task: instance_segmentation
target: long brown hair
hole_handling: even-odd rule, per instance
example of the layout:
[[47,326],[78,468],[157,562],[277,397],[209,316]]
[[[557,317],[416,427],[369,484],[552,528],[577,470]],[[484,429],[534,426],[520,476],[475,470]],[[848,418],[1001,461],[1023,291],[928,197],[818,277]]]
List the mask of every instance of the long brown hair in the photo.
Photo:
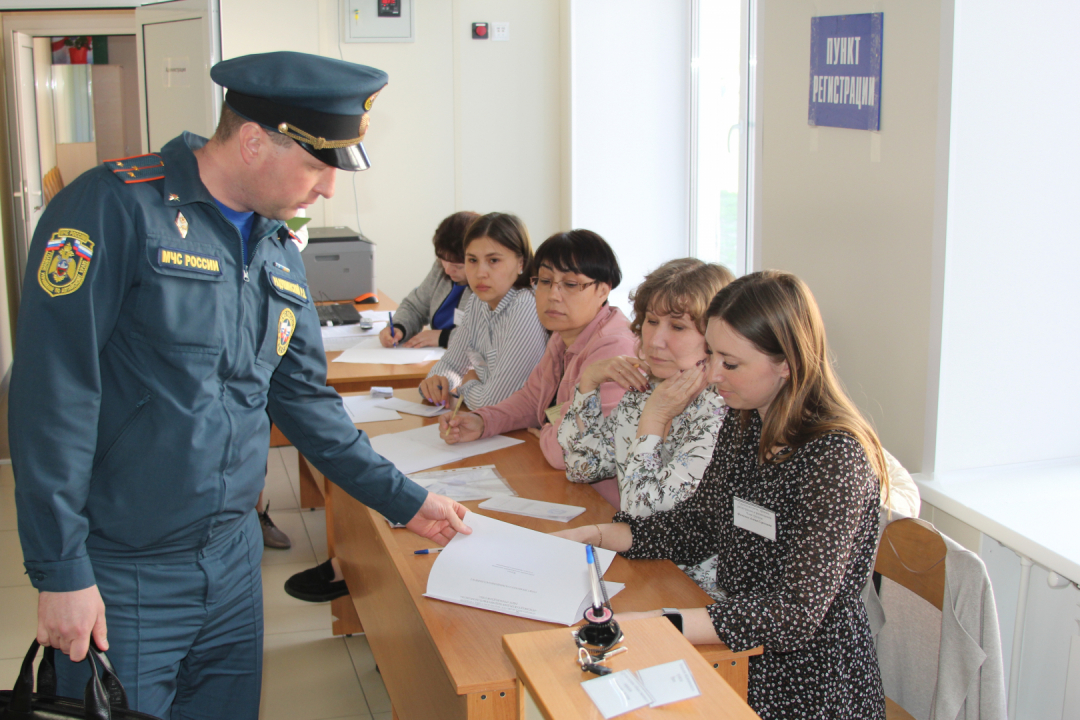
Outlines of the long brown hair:
[[[833,433],[847,433],[859,442],[887,494],[888,475],[882,447],[874,430],[847,395],[834,372],[827,345],[824,326],[818,306],[808,287],[797,277],[788,273],[769,270],[744,276],[729,284],[714,297],[708,309],[708,318],[721,320],[777,363],[787,361],[790,374],[771,403],[763,423],[759,453],[760,462],[784,462],[792,453],[771,453],[774,447],[788,447],[794,450],[814,439]],[[749,410],[740,410],[740,418],[745,424],[749,419]]]

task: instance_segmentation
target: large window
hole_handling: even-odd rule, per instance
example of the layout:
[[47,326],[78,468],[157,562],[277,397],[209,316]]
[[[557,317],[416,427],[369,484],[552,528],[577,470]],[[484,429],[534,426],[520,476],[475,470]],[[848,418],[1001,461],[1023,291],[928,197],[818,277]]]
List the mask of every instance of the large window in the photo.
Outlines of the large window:
[[691,182],[690,203],[690,237],[692,254],[704,260],[724,264],[739,276],[752,268],[750,245],[752,236],[751,187],[754,140],[752,136],[754,53],[753,34],[754,0],[692,0],[690,159]]

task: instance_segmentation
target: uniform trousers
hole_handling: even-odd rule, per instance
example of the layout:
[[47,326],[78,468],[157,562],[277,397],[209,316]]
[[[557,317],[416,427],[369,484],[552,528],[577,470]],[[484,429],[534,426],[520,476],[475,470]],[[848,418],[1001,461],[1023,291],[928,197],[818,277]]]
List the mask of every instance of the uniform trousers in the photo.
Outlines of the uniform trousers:
[[[125,687],[131,708],[169,720],[257,720],[261,689],[263,637],[263,613],[260,565],[263,547],[261,529],[254,510],[195,552],[195,560],[181,562],[135,563],[92,561],[98,586],[105,603],[109,657]],[[58,695],[81,699],[90,672],[86,662],[73,663],[64,655],[57,653]]]

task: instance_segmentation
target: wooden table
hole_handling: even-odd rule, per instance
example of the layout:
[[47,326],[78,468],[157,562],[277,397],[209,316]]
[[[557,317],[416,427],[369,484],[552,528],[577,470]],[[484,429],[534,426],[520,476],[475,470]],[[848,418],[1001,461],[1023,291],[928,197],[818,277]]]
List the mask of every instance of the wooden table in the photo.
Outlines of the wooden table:
[[[352,605],[363,626],[394,706],[395,717],[404,720],[467,718],[520,718],[523,698],[517,690],[516,671],[501,649],[502,635],[552,628],[549,624],[424,598],[428,573],[438,555],[415,556],[413,550],[431,546],[431,542],[402,529],[392,530],[385,519],[328,482],[309,466],[309,470],[326,492],[328,541],[342,568],[352,595],[334,602]],[[569,483],[563,472],[549,467],[535,438],[523,430],[508,434],[526,441],[522,444],[441,467],[447,468],[494,464],[520,496],[585,507],[587,511],[567,524],[476,509],[479,502],[464,503],[471,510],[544,532],[611,520],[615,510],[588,485]],[[688,608],[706,606],[712,600],[670,561],[629,561],[618,555],[604,578],[628,584],[612,601],[615,612],[648,610],[668,606]],[[719,644],[697,648],[709,663],[742,697],[746,697],[748,656],[760,653],[760,649],[738,654]],[[370,436],[412,429],[436,420],[403,415],[403,420],[362,425]],[[342,616],[340,605],[334,604],[335,615]]]
[[[685,660],[701,693],[696,697],[652,709],[647,706],[624,716],[628,718],[698,718],[712,720],[753,720],[759,717],[731,687],[720,679],[710,665],[667,619],[661,617],[625,622],[623,628],[627,652],[612,657],[603,664],[615,672],[628,669],[635,671],[680,659]],[[602,715],[580,684],[597,676],[581,670],[575,662],[577,648],[569,632],[563,628],[503,636],[503,646],[517,671],[519,695],[526,687],[546,720],[602,720]]]
[[[327,352],[328,366],[327,385],[342,393],[368,391],[373,386],[387,386],[395,388],[415,388],[428,373],[435,361],[403,365],[360,363],[339,363],[332,360],[341,355],[341,351]],[[309,465],[301,460],[299,466],[300,488],[300,506],[306,508],[324,507],[324,495],[308,469]],[[380,291],[380,303],[356,304],[357,309],[363,311],[369,310],[390,312],[397,309],[398,304]],[[274,425],[271,434],[271,447],[285,446],[291,444]],[[410,400],[419,400],[418,396],[412,396]]]

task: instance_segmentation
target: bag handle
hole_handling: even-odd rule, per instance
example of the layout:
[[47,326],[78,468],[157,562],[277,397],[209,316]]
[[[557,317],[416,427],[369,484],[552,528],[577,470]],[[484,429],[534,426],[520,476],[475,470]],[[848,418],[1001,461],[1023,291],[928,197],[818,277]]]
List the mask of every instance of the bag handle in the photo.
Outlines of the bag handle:
[[[91,638],[87,656],[92,676],[87,683],[84,693],[85,717],[89,720],[111,720],[113,709],[129,709],[126,693],[111,662]],[[33,664],[40,646],[35,638],[23,662],[19,677],[14,686],[7,714],[3,720],[31,720],[33,716],[33,699],[34,679]],[[57,684],[54,664],[55,650],[48,646],[43,652],[43,659],[38,672],[38,694],[55,696]]]

